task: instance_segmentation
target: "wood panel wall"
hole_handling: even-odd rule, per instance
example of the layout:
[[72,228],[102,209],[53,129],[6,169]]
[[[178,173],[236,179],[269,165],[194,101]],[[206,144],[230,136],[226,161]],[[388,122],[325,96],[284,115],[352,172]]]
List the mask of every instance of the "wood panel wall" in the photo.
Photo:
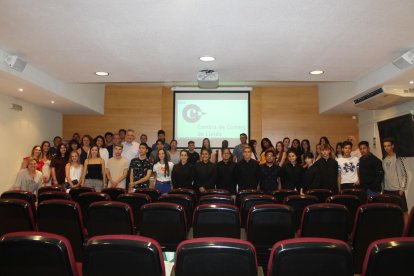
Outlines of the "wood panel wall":
[[[321,136],[327,136],[333,145],[337,142],[345,140],[349,135],[358,136],[357,120],[353,120],[351,115],[319,115],[317,86],[305,86],[303,87],[255,87],[252,91],[250,97],[250,107],[251,139],[259,140],[263,137],[268,137],[274,143],[286,136],[301,139],[309,138],[313,149]],[[168,142],[172,138],[173,126],[173,93],[170,87],[145,87],[126,85],[107,85],[105,93],[105,115],[63,115],[63,132],[64,138],[70,138],[73,132],[78,132],[82,135],[87,134],[94,136],[109,131],[116,131],[121,128],[131,128],[136,130],[138,138],[141,133],[147,133],[150,144],[156,140],[156,133],[158,129],[165,129]]]

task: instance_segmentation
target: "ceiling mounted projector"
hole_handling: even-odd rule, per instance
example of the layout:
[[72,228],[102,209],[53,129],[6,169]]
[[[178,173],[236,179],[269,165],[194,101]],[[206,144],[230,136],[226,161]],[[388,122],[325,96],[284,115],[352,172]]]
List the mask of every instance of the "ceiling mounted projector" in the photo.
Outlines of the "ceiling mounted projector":
[[219,85],[219,79],[218,72],[216,72],[213,70],[202,70],[197,73],[197,80],[199,88],[206,89],[214,89],[218,87]]
[[11,68],[19,72],[23,72],[27,64],[27,63],[17,56],[15,55],[8,55],[4,60],[10,68]]

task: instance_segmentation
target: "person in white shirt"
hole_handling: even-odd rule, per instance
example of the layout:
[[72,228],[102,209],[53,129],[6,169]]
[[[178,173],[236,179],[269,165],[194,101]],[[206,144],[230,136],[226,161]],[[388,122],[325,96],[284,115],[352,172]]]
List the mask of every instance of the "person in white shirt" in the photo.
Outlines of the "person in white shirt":
[[43,177],[41,172],[37,170],[36,169],[37,165],[37,161],[32,157],[28,157],[28,164],[27,168],[23,169],[18,172],[16,181],[12,188],[12,190],[19,190],[28,191],[32,193],[36,193],[38,189],[42,184]]
[[172,188],[171,181],[171,175],[173,168],[174,164],[170,161],[168,156],[165,150],[163,149],[159,149],[157,155],[156,162],[153,167],[153,171],[155,174],[155,188],[157,189],[163,194],[170,192]]
[[77,151],[72,151],[70,154],[69,158],[69,162],[66,164],[65,169],[65,178],[66,188],[69,189],[81,186],[81,179],[83,171],[83,166],[84,165],[80,164],[80,159],[79,155]]
[[107,149],[106,150],[105,140],[103,136],[99,135],[94,139],[95,144],[99,147],[99,153],[101,158],[104,159],[105,163],[106,166],[109,159],[109,153]]
[[129,164],[133,158],[135,158],[139,156],[138,152],[139,150],[139,143],[135,141],[135,131],[131,129],[128,129],[125,136],[125,140],[126,141],[122,142],[123,146],[122,157],[126,158]]
[[340,192],[343,189],[348,189],[353,188],[359,185],[358,168],[359,170],[359,158],[355,156],[351,156],[352,147],[352,143],[348,141],[344,141],[342,145],[343,151],[343,156],[337,159],[338,165],[338,188]]
[[108,181],[108,188],[121,188],[126,189],[126,179],[128,172],[129,164],[127,160],[122,156],[123,146],[122,144],[114,144],[114,156],[108,160],[108,164],[106,168],[106,173]]

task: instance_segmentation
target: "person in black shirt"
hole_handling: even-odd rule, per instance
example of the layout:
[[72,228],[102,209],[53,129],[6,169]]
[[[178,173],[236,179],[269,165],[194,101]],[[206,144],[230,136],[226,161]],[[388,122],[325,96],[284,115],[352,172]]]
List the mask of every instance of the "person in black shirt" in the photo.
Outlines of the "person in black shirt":
[[243,159],[236,164],[234,171],[234,177],[238,185],[238,190],[249,189],[257,189],[258,187],[260,175],[260,166],[258,161],[251,159],[252,153],[250,146],[246,145],[243,150]]
[[330,189],[334,194],[338,194],[338,162],[332,158],[331,150],[331,146],[328,144],[321,144],[321,158],[315,162],[313,166],[317,169],[317,178],[318,188],[326,189]]
[[217,168],[215,164],[210,161],[210,153],[208,149],[201,149],[201,161],[196,163],[195,168],[195,173],[194,188],[197,193],[204,193],[208,189],[214,189],[216,181],[217,173]]
[[382,161],[370,152],[369,143],[366,141],[361,141],[358,146],[362,156],[360,157],[359,164],[359,178],[361,187],[367,189],[367,196],[372,196],[377,195],[381,192],[384,173],[382,165]]
[[192,164],[196,164],[200,159],[200,155],[195,151],[195,142],[193,141],[189,141],[188,144],[188,149],[189,157],[188,162]]
[[314,156],[312,152],[308,152],[303,155],[305,165],[304,170],[302,177],[302,184],[303,192],[305,192],[310,189],[318,188],[317,177],[317,169],[314,165]]
[[272,191],[278,189],[280,180],[279,179],[281,172],[281,168],[277,165],[275,163],[275,154],[273,150],[274,149],[267,149],[265,152],[265,157],[266,163],[261,165],[260,166],[261,171],[260,178],[260,189],[265,192],[264,193],[268,194],[272,194]]
[[287,153],[288,157],[288,161],[283,167],[282,173],[281,182],[282,189],[295,189],[299,192],[302,186],[302,178],[303,170],[302,166],[298,163],[298,156],[296,151],[292,149],[290,149]]
[[216,185],[218,189],[225,189],[229,191],[233,195],[237,194],[236,193],[236,187],[237,185],[233,175],[233,172],[236,165],[233,161],[233,157],[230,151],[230,149],[226,148],[225,147],[222,151],[222,156],[223,160],[217,163],[217,185]]
[[194,165],[188,162],[189,155],[187,150],[181,150],[180,153],[180,162],[174,165],[171,176],[172,184],[174,189],[179,188],[187,188],[192,189],[193,187],[193,183],[195,175],[195,170]]

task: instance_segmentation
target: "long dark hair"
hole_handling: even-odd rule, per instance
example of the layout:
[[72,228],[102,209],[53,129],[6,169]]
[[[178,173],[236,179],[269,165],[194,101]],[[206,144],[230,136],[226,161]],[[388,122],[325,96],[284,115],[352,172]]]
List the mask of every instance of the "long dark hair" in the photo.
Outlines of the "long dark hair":
[[[303,154],[305,154],[309,152],[311,152],[311,147],[310,143],[308,139],[303,139],[301,142],[301,150]],[[303,146],[305,142],[308,146],[308,148],[306,152]]]
[[[265,137],[265,139],[264,137],[261,141],[261,146],[262,152],[264,152],[268,149],[273,147],[273,145],[271,141],[269,140],[271,139],[269,139]],[[268,143],[268,147],[266,148],[265,149],[264,142],[267,141]]]
[[159,156],[159,152],[162,151],[164,152],[164,156],[165,156],[164,158],[165,170],[165,175],[168,176],[170,175],[169,160],[170,162],[169,156],[166,151],[163,148],[157,151],[157,153],[155,163],[156,163],[160,162]]

